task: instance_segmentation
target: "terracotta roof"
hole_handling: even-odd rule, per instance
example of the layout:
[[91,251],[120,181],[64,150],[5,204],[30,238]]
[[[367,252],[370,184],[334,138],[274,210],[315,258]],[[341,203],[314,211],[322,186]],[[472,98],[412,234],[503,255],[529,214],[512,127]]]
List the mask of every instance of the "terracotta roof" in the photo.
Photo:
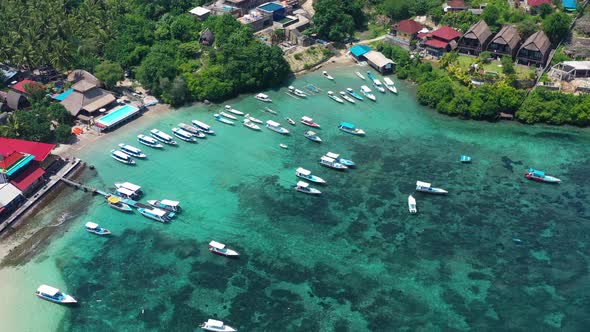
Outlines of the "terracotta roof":
[[451,0],[449,1],[448,1],[447,5],[452,8],[468,8],[463,0]]
[[461,37],[461,33],[454,29],[448,26],[442,26],[442,27],[436,30],[431,33],[432,37],[433,37],[441,39],[448,41]]
[[26,79],[17,83],[11,87],[13,90],[26,94],[28,94],[27,90],[26,92],[26,87],[29,85],[41,87],[42,89],[42,85],[36,82],[31,80]]
[[31,141],[16,139],[12,139],[8,138],[0,137],[0,154],[5,155],[11,154],[12,152],[16,151],[33,155],[36,157],[32,160],[39,161],[43,161],[49,155],[51,151],[55,146],[54,144],[50,144]]
[[490,42],[504,45],[508,45],[510,48],[514,48],[517,46],[521,39],[516,28],[511,25],[504,25],[497,35]]
[[70,82],[76,83],[77,82],[83,80],[93,83],[98,86],[100,85],[100,80],[98,80],[95,76],[84,70],[83,70],[77,69],[79,70],[75,70],[68,74],[67,80]]
[[538,31],[529,37],[523,44],[520,50],[525,49],[531,51],[539,51],[544,54],[551,48],[551,44],[546,34],[542,31]]
[[20,190],[24,191],[36,181],[43,176],[45,172],[42,168],[36,165],[25,168],[25,170],[12,180],[9,182],[13,185]]
[[492,35],[491,31],[488,26],[485,22],[484,20],[480,20],[480,21],[471,26],[467,32],[463,35],[463,38],[472,39],[476,39],[482,44]]
[[12,151],[9,153],[4,154],[3,153],[4,157],[0,162],[0,169],[7,169],[9,168],[15,163],[25,156],[24,154],[16,151]]
[[425,42],[425,45],[435,48],[443,49],[447,47],[449,44],[449,42],[436,39],[430,39]]
[[412,35],[418,33],[418,30],[419,31],[424,28],[424,26],[418,22],[417,22],[413,20],[407,19],[399,22],[396,26],[396,30],[404,33]]
[[552,5],[552,0],[528,0],[528,6],[531,7],[536,7],[541,5],[542,4],[547,4]]

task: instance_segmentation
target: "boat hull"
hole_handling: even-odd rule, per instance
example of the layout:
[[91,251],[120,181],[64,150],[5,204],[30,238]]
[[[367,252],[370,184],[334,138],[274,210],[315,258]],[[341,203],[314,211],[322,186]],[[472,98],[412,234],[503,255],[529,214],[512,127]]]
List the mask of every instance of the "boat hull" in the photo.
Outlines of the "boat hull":
[[228,249],[224,252],[212,247],[209,247],[209,251],[214,254],[230,258],[237,258],[239,257],[239,253],[233,250],[229,249]]
[[315,128],[320,128],[320,125],[314,122],[311,123],[307,122],[301,121],[301,123],[310,127]]
[[561,182],[561,180],[557,178],[550,176],[546,176],[543,178],[541,178],[529,175],[530,174],[525,174],[525,177],[528,179],[538,182],[546,183],[557,184]]
[[429,189],[425,188],[416,188],[416,191],[430,194],[439,195],[444,195],[448,194],[448,191],[438,188],[431,188]]
[[36,296],[42,299],[53,303],[65,305],[73,305],[77,304],[77,300],[75,300],[72,296],[68,295],[65,295],[65,299],[61,300],[61,301],[54,299],[50,297],[44,296],[43,294],[37,293],[36,292]]
[[122,203],[124,205],[121,207],[117,206],[113,204],[108,203],[108,204],[110,207],[119,211],[129,213],[127,212],[131,212],[134,210],[131,207],[126,204]]

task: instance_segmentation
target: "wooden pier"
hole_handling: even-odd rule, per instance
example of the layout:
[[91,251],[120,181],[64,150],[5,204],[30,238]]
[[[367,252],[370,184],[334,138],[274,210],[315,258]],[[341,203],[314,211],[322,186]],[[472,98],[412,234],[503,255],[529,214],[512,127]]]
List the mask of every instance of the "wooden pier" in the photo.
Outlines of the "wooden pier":
[[99,190],[95,187],[91,187],[75,181],[73,181],[67,178],[63,177],[59,179],[69,185],[73,187],[84,191],[92,193],[93,195],[98,194],[104,196],[108,196],[109,194],[101,190]]

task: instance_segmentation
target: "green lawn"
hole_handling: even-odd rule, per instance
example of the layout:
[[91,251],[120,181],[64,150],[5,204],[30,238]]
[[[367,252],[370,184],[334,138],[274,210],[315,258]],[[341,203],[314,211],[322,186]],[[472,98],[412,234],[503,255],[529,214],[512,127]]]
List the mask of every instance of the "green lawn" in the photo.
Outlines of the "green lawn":
[[[469,70],[470,65],[477,62],[478,58],[459,55],[457,64],[464,70]],[[487,64],[484,64],[482,68],[487,72],[494,72],[503,77],[502,71],[502,67],[499,67],[501,61],[494,60]],[[520,79],[527,79],[530,77],[530,73],[535,71],[527,67],[514,65],[517,77]]]

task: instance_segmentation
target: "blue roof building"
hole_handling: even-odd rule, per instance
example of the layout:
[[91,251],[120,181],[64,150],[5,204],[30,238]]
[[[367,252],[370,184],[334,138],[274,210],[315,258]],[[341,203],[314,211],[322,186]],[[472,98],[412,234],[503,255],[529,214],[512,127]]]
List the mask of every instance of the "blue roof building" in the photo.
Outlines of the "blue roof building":
[[372,50],[371,49],[371,48],[365,45],[356,45],[350,48],[350,52],[353,56],[353,57],[357,59]]
[[577,8],[577,4],[575,0],[562,0],[562,3],[564,10],[569,11],[575,11]]
[[271,14],[273,17],[273,21],[279,21],[286,17],[286,8],[282,5],[278,3],[274,2],[268,2],[257,7],[258,10],[268,14]]

